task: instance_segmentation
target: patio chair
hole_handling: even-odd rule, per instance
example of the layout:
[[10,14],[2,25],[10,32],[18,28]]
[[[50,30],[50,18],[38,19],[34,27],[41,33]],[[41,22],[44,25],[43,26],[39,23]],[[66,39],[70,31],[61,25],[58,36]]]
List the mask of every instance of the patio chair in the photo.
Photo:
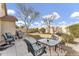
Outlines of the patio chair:
[[27,44],[28,52],[31,52],[33,56],[40,56],[45,53],[46,53],[45,47],[46,49],[46,47],[36,44],[33,44],[33,45],[26,39],[24,39],[24,42]]
[[20,31],[16,31],[16,36],[20,39],[24,38],[23,37],[23,33]]
[[4,38],[6,43],[5,43],[1,45],[0,46],[0,51],[4,50],[14,45],[12,42],[16,40],[15,39],[13,35],[10,34],[12,33],[5,33],[1,35],[4,37],[2,38]]
[[10,33],[5,33],[1,35],[4,37],[6,44],[12,44],[13,41],[15,41],[15,37]]

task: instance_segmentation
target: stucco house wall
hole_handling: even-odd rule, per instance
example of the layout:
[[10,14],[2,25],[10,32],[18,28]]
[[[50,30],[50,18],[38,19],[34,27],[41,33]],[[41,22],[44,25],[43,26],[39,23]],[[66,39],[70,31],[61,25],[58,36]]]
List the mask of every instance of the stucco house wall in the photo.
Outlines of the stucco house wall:
[[16,29],[15,26],[15,22],[7,21],[2,21],[1,24],[1,29],[2,33],[9,32],[13,34],[14,36],[15,34]]
[[[2,36],[2,34],[7,33],[5,32],[9,32],[13,35],[15,35],[16,29],[16,23],[15,25],[16,18],[13,16],[2,16],[4,17],[0,17],[0,41],[3,41],[4,40]],[[1,44],[1,43],[0,42],[0,44]]]
[[14,16],[8,16],[7,12],[6,3],[0,3],[0,45],[4,40],[2,36],[2,34],[7,33],[5,32],[9,32],[14,35],[15,35],[16,29],[15,23],[16,19]]
[[1,38],[1,20],[0,22],[0,40]]

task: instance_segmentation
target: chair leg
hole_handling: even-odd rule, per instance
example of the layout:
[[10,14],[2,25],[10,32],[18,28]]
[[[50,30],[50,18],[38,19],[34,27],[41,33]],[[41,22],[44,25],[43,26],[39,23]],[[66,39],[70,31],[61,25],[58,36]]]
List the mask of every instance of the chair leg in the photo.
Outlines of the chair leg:
[[57,45],[55,45],[55,52],[57,48]]
[[44,48],[44,53],[47,53],[45,49],[47,48],[45,46]]
[[47,53],[45,49],[44,52],[45,53]]
[[28,52],[30,52],[30,49],[28,49]]

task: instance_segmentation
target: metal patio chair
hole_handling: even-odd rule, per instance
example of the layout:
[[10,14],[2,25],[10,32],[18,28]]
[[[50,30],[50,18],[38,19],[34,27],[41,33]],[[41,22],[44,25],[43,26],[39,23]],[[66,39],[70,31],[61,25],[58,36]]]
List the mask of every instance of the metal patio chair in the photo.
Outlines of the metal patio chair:
[[35,44],[31,44],[30,41],[29,41],[26,39],[24,39],[24,42],[27,44],[28,52],[31,52],[33,56],[40,56],[45,53],[46,53],[45,47],[46,48],[45,46],[41,46],[41,45],[37,43]]
[[11,44],[14,40],[15,42],[15,37],[10,33],[5,33],[1,35],[4,37],[6,44]]

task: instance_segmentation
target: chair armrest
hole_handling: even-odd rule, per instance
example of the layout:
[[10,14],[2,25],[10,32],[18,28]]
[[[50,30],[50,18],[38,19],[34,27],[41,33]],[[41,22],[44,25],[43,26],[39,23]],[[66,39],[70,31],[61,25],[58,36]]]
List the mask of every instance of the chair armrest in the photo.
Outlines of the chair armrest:
[[42,50],[42,51],[46,49],[45,45],[44,47],[43,45],[42,47],[37,50],[37,51]]
[[32,45],[36,44],[37,45],[41,46],[41,43],[37,41],[38,42],[33,43]]

